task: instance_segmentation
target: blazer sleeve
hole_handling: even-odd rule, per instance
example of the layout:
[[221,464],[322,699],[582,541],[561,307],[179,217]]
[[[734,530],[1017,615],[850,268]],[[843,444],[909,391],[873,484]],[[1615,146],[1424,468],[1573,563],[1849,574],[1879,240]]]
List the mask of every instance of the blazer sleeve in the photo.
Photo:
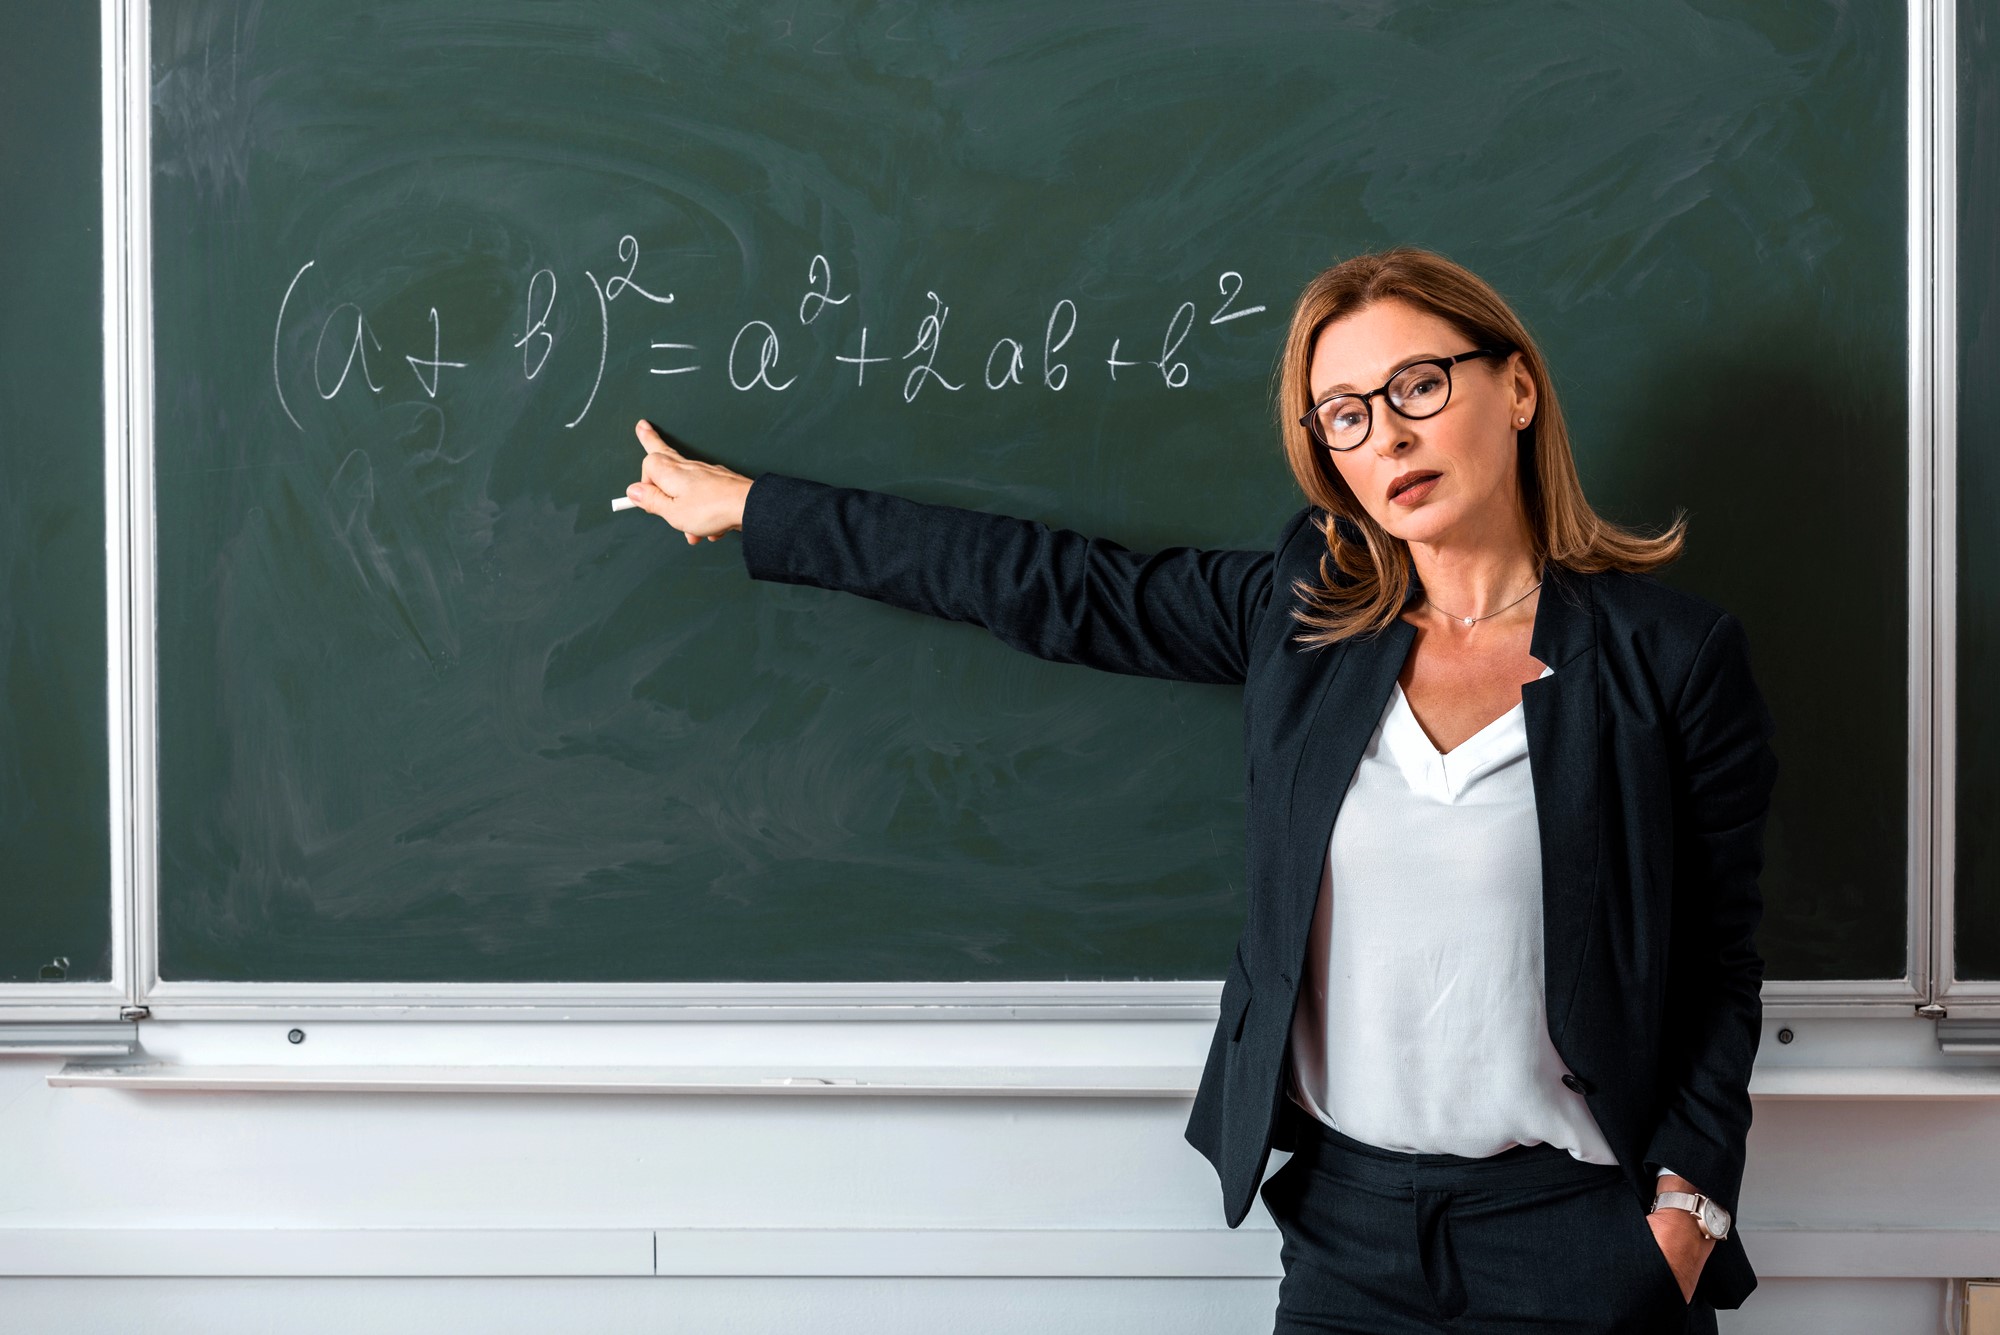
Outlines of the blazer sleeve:
[[1698,650],[1676,708],[1682,776],[1675,819],[1674,922],[1666,1001],[1669,1070],[1665,1112],[1644,1153],[1648,1169],[1673,1164],[1678,1172],[1735,1216],[1752,1111],[1748,1087],[1761,1030],[1762,960],[1753,940],[1763,912],[1759,887],[1765,825],[1778,762],[1768,742],[1776,728],[1752,676],[1747,635],[1736,617],[1723,612]]
[[[1182,546],[1142,555],[1109,541],[1031,521],[768,472],[755,479],[745,499],[741,543],[746,570],[752,578],[844,591],[924,614],[981,625],[1010,646],[1045,659],[1132,675],[1210,683],[1243,683],[1257,622],[1271,600],[1277,553],[1263,550],[1201,550]],[[1279,543],[1280,551],[1306,519],[1309,506],[1293,517]]]

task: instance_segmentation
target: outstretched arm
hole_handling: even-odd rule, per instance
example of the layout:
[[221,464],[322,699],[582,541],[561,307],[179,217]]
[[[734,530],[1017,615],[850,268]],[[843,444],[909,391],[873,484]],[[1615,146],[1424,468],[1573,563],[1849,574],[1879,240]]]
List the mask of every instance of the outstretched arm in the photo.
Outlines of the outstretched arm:
[[[754,481],[723,467],[687,459],[643,420],[634,429],[645,454],[641,480],[627,489],[628,500],[683,532],[690,544],[741,528],[745,566],[754,578],[843,590],[937,617],[978,623],[1012,646],[1044,658],[1135,675],[1220,683],[1242,683],[1256,626],[1271,601],[1277,552],[1172,548],[1153,554],[1132,553],[1116,543],[1019,519],[769,472]],[[1296,535],[1310,512],[1303,507],[1284,529],[1278,552]]]
[[[1171,548],[1152,554],[1134,553],[1113,542],[1031,521],[768,472],[755,480],[745,500],[742,523],[744,563],[753,578],[841,590],[938,617],[982,625],[1005,643],[1039,657],[1133,675],[1216,683],[1242,683],[1256,623],[1272,600],[1275,551]],[[1309,513],[1301,508],[1277,545],[1280,551]]]

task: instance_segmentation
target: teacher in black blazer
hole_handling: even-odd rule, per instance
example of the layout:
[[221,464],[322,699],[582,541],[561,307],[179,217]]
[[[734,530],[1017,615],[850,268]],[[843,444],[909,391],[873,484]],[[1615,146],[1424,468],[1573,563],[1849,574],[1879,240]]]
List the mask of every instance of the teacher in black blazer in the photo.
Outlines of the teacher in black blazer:
[[[1277,426],[1305,500],[1268,551],[1173,548],[1150,554],[1038,523],[767,472],[755,480],[682,456],[642,422],[643,477],[628,494],[694,542],[739,528],[752,577],[840,590],[983,627],[1023,652],[1122,673],[1244,686],[1249,877],[1246,915],[1185,1136],[1220,1174],[1227,1224],[1239,1226],[1259,1191],[1283,1238],[1278,1331],[1714,1331],[1714,1308],[1737,1307],[1757,1283],[1734,1223],[1752,1109],[1747,1090],[1760,1033],[1759,872],[1776,760],[1743,626],[1725,610],[1652,577],[1683,545],[1685,520],[1657,537],[1625,531],[1596,515],[1583,495],[1547,368],[1528,331],[1491,286],[1442,256],[1407,247],[1350,259],[1316,276],[1296,301],[1281,358]],[[1272,1147],[1292,1156],[1265,1181]]]

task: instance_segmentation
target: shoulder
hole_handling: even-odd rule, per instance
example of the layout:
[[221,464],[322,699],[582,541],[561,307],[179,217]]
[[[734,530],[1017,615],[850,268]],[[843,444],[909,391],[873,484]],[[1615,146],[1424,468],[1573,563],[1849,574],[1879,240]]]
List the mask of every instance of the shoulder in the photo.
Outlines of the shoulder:
[[1324,549],[1323,526],[1326,521],[1326,512],[1313,505],[1309,504],[1299,507],[1283,526],[1275,550],[1281,555],[1304,542],[1320,549]]
[[1713,599],[1669,585],[1650,574],[1606,570],[1581,577],[1591,590],[1601,659],[1606,668],[1629,679],[1649,681],[1664,701],[1685,701],[1697,675],[1710,676],[1722,671],[1749,676],[1749,639],[1742,622]]
[[1279,558],[1304,559],[1313,563],[1328,550],[1328,530],[1335,527],[1350,541],[1361,542],[1360,532],[1349,519],[1335,516],[1316,505],[1306,504],[1298,509],[1283,527],[1276,549]]
[[1290,578],[1309,577],[1318,560],[1327,550],[1323,527],[1327,520],[1326,512],[1308,503],[1300,507],[1287,519],[1280,529],[1271,552],[1274,559],[1274,570],[1284,572]]
[[1642,632],[1698,644],[1728,612],[1717,603],[1701,595],[1669,585],[1652,574],[1610,570],[1583,576],[1591,589],[1601,627],[1612,632]]

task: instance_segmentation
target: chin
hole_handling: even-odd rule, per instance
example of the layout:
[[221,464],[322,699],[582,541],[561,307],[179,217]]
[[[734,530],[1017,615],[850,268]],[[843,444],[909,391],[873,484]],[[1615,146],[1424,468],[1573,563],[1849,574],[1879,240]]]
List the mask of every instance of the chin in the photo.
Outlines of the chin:
[[1452,517],[1425,506],[1415,513],[1395,517],[1394,522],[1384,523],[1383,527],[1394,536],[1405,541],[1433,541],[1452,527]]

